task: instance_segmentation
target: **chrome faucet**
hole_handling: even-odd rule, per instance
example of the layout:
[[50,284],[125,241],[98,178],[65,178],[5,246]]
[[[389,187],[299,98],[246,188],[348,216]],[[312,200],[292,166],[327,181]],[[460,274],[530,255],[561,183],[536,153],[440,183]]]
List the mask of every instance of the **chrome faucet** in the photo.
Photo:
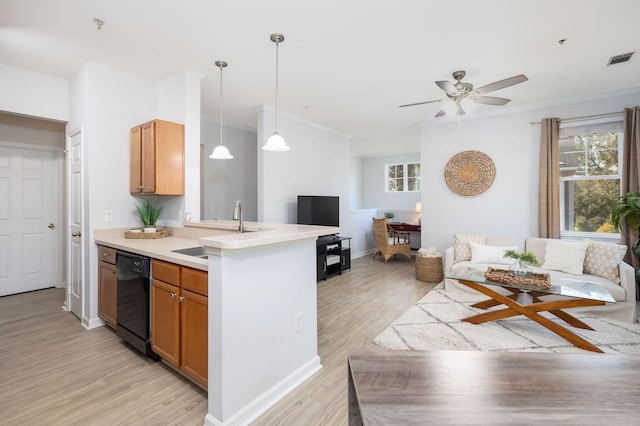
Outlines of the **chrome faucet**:
[[237,200],[234,205],[233,216],[233,220],[239,220],[239,224],[238,231],[239,233],[243,233],[244,231],[243,216],[242,211],[242,202],[239,200]]

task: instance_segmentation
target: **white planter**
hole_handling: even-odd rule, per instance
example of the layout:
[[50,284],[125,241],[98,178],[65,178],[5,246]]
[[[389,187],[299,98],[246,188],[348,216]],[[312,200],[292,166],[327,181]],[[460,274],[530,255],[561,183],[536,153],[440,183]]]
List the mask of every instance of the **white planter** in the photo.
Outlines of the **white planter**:
[[145,227],[144,230],[145,233],[154,233],[156,232],[156,228],[154,227]]

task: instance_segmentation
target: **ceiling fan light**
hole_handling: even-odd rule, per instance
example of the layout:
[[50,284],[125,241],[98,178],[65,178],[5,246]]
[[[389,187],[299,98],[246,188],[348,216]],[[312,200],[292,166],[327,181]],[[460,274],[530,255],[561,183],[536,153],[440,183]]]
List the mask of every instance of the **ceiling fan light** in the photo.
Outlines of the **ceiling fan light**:
[[461,99],[460,103],[465,112],[469,113],[475,111],[477,107],[477,106],[476,102],[472,99],[466,98],[462,100]]
[[221,144],[217,146],[216,146],[209,158],[213,159],[222,160],[233,159],[234,157],[230,154],[229,150],[223,145]]
[[280,134],[276,131],[271,135],[267,141],[261,148],[266,151],[279,152],[289,151],[290,148]]

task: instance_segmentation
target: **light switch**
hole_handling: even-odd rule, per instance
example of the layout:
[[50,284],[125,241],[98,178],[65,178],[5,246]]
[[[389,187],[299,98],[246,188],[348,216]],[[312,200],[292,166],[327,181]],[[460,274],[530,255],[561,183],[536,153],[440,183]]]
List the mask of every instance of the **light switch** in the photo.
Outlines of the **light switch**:
[[107,222],[113,222],[114,216],[114,214],[112,210],[106,210],[104,214],[104,221]]

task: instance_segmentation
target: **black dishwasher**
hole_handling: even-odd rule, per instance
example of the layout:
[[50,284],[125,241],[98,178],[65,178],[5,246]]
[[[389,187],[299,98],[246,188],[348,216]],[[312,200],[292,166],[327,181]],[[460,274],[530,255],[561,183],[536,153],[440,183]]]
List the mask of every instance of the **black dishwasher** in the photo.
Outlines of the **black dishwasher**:
[[156,360],[158,356],[151,351],[150,338],[150,268],[151,258],[118,250],[116,253],[117,281],[116,326],[116,334],[133,347]]

